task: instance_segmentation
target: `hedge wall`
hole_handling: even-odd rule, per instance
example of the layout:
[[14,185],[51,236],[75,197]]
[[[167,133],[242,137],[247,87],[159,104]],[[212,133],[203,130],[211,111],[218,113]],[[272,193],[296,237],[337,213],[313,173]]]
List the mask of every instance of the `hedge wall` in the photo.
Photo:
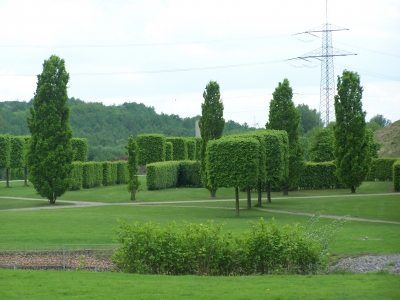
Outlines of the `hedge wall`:
[[196,143],[196,139],[194,138],[186,138],[187,149],[188,155],[188,160],[196,160],[197,154]]
[[72,149],[77,152],[75,152],[75,155],[73,160],[76,161],[86,162],[87,161],[88,151],[88,142],[86,138],[72,138],[71,141]]
[[10,168],[14,169],[18,168],[22,168],[24,166],[25,156],[25,140],[23,137],[19,136],[11,136],[11,142],[10,163]]
[[136,141],[138,145],[139,149],[139,165],[145,165],[156,162],[160,162],[165,161],[166,157],[166,140],[164,135],[160,134],[138,134]]
[[107,161],[102,163],[103,169],[103,179],[102,183],[104,186],[115,185],[117,181],[117,165],[116,163]]
[[147,172],[147,186],[148,190],[156,190],[168,188],[177,186],[178,181],[179,161],[170,161],[166,162],[161,162],[149,164],[146,166]]
[[343,186],[338,179],[335,174],[336,167],[334,162],[329,162],[317,163],[307,162],[300,176],[298,183],[298,189],[316,189],[343,188]]
[[4,168],[8,168],[10,164],[11,141],[11,139],[9,135],[0,135],[0,169]]
[[182,137],[170,137],[166,138],[166,141],[171,142],[173,145],[173,160],[176,161],[183,160],[187,160],[188,158],[188,150],[187,145],[186,138]]
[[170,142],[166,142],[166,150],[165,161],[172,161],[173,159],[173,144]]
[[201,137],[197,137],[195,138],[196,144],[196,160],[200,160],[201,154],[201,147],[202,141]]
[[83,179],[82,184],[85,189],[101,186],[103,182],[103,163],[101,162],[86,162],[84,163],[83,164]]
[[187,160],[185,161],[180,161],[178,175],[178,181],[177,185],[180,187],[201,187],[202,185],[201,174],[201,170],[200,162],[198,161],[193,161]]
[[397,159],[393,165],[393,177],[394,191],[399,192],[400,192],[400,159]]
[[396,159],[392,158],[372,158],[371,168],[365,180],[368,181],[392,181],[393,179],[393,164],[395,163]]
[[71,177],[70,190],[78,190],[82,189],[83,185],[83,163],[79,161],[72,163],[73,168],[71,173]]
[[117,178],[116,183],[119,184],[124,184],[128,183],[129,177],[128,166],[127,161],[121,161],[123,160],[114,162],[115,165],[116,163],[117,169]]

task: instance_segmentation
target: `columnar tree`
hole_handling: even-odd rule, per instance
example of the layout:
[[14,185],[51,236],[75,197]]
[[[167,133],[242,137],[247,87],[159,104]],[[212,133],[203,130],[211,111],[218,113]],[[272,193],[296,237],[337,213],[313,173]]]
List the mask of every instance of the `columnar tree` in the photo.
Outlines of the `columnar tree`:
[[137,173],[138,173],[138,161],[139,149],[136,142],[131,135],[128,139],[128,144],[126,147],[126,153],[128,157],[128,169],[129,173],[128,186],[128,190],[131,194],[131,200],[136,200],[136,191],[137,191],[140,184]]
[[366,128],[366,124],[365,120],[366,112],[362,110],[362,101],[361,103],[363,89],[360,84],[360,76],[356,73],[344,69],[342,76],[338,76],[337,87],[337,94],[334,101],[336,120],[334,127],[334,154],[336,166],[336,174],[341,182],[347,187],[350,188],[352,193],[355,193],[357,187],[361,185],[362,181],[365,179],[370,167],[371,162],[370,141]]
[[214,81],[210,81],[207,85],[203,93],[204,103],[202,103],[202,115],[199,120],[199,125],[201,137],[200,157],[202,181],[204,187],[210,191],[211,197],[215,197],[218,186],[212,184],[214,183],[208,180],[208,176],[206,170],[206,150],[208,141],[218,139],[221,137],[224,129],[225,123],[223,116],[223,111],[224,107],[220,95],[220,88],[218,83]]
[[68,99],[67,90],[67,86],[69,79],[69,75],[66,71],[65,66],[65,61],[54,55],[44,61],[42,74],[38,75],[37,87],[33,102],[33,106],[30,110],[31,116],[27,118],[28,125],[31,135],[27,157],[29,169],[29,179],[39,194],[48,199],[50,204],[54,204],[57,198],[64,194],[69,189],[74,152],[71,146],[72,131],[69,120],[70,111],[66,104]]
[[284,177],[280,184],[284,194],[287,195],[290,187],[295,187],[304,166],[303,150],[299,140],[299,130],[300,116],[292,100],[293,95],[292,88],[290,87],[288,79],[285,78],[281,84],[280,82],[273,94],[273,98],[270,102],[269,115],[269,121],[266,125],[266,129],[284,130],[287,132],[289,141],[289,171],[288,175]]

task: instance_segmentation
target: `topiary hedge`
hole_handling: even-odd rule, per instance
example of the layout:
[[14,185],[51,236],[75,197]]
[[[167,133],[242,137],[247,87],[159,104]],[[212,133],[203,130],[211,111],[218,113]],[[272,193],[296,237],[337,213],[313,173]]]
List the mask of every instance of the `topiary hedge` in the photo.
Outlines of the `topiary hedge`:
[[392,158],[372,158],[371,168],[365,180],[368,181],[392,181],[393,179],[393,164],[395,163],[396,159]]
[[124,184],[128,183],[129,178],[129,174],[127,161],[120,160],[113,163],[116,164],[117,168],[117,178],[116,183],[119,184]]
[[102,162],[103,168],[103,181],[102,183],[104,186],[115,185],[117,181],[117,164],[113,162]]
[[326,189],[343,188],[343,186],[340,182],[335,174],[336,167],[334,162],[327,162],[319,163],[307,162],[299,178],[298,185],[298,189]]
[[86,162],[84,163],[83,164],[83,175],[82,186],[86,189],[101,186],[103,181],[103,166],[102,162]]
[[166,140],[164,135],[160,134],[139,134],[136,139],[139,149],[139,165],[145,165],[156,162],[160,162],[165,161],[166,157]]
[[165,161],[172,161],[173,159],[173,144],[170,142],[166,142],[166,150]]
[[188,155],[187,159],[190,160],[196,160],[197,154],[196,143],[196,139],[194,138],[186,138],[187,149]]
[[200,161],[192,161],[189,160],[185,161],[180,161],[179,164],[178,177],[178,181],[177,186],[182,187],[201,187],[202,185],[200,165]]
[[83,163],[79,161],[77,161],[72,163],[73,169],[72,167],[71,177],[70,190],[78,190],[82,189],[83,185]]
[[147,166],[147,186],[148,190],[156,190],[168,188],[172,187],[176,187],[178,182],[179,161],[170,161],[166,162],[161,162],[149,164]]
[[397,159],[393,165],[393,177],[394,191],[399,192],[400,192],[400,159]]
[[78,161],[85,162],[87,161],[88,153],[88,142],[86,138],[72,138],[71,141],[72,149],[75,151],[75,155],[73,161]]
[[188,158],[188,150],[187,145],[186,138],[182,137],[167,137],[166,140],[167,141],[172,143],[173,145],[173,160],[176,161],[183,160],[187,160]]

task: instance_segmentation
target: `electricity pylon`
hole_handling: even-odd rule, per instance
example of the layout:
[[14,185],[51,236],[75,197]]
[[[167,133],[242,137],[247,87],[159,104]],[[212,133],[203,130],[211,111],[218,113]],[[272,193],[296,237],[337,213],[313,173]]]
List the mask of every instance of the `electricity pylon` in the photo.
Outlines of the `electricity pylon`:
[[321,61],[321,71],[320,94],[320,105],[319,110],[322,122],[325,126],[335,120],[334,101],[335,89],[334,68],[333,57],[338,56],[356,55],[356,54],[343,50],[332,47],[332,31],[339,31],[348,30],[348,29],[328,23],[327,12],[327,7],[326,10],[326,22],[319,26],[304,32],[298,33],[295,35],[304,34],[308,34],[316,36],[316,33],[322,33],[322,47],[295,58],[289,59],[287,60],[303,60],[309,62],[313,59]]

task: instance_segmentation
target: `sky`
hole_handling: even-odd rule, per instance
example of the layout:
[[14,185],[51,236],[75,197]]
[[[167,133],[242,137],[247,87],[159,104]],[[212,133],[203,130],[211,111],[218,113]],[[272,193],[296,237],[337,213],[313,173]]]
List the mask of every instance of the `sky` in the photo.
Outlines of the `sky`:
[[245,0],[241,1],[205,0],[140,0],[0,0],[0,101],[28,101],[34,97],[38,75],[42,70],[43,62],[54,54],[65,60],[67,71],[70,75],[68,95],[86,102],[100,102],[106,105],[119,105],[125,102],[138,102],[153,107],[157,113],[175,114],[185,118],[200,115],[204,89],[210,80],[218,81],[224,106],[224,119],[262,128],[268,120],[269,104],[274,90],[285,77],[289,80],[295,105],[305,104],[319,112],[321,67],[318,60],[308,62],[288,60],[322,47],[321,35],[297,34],[327,23],[350,29],[332,33],[332,46],[358,55],[333,58],[335,78],[346,69],[359,73],[364,91],[362,101],[368,120],[379,113],[393,122],[400,119],[400,0],[329,0],[326,7],[326,0]]

